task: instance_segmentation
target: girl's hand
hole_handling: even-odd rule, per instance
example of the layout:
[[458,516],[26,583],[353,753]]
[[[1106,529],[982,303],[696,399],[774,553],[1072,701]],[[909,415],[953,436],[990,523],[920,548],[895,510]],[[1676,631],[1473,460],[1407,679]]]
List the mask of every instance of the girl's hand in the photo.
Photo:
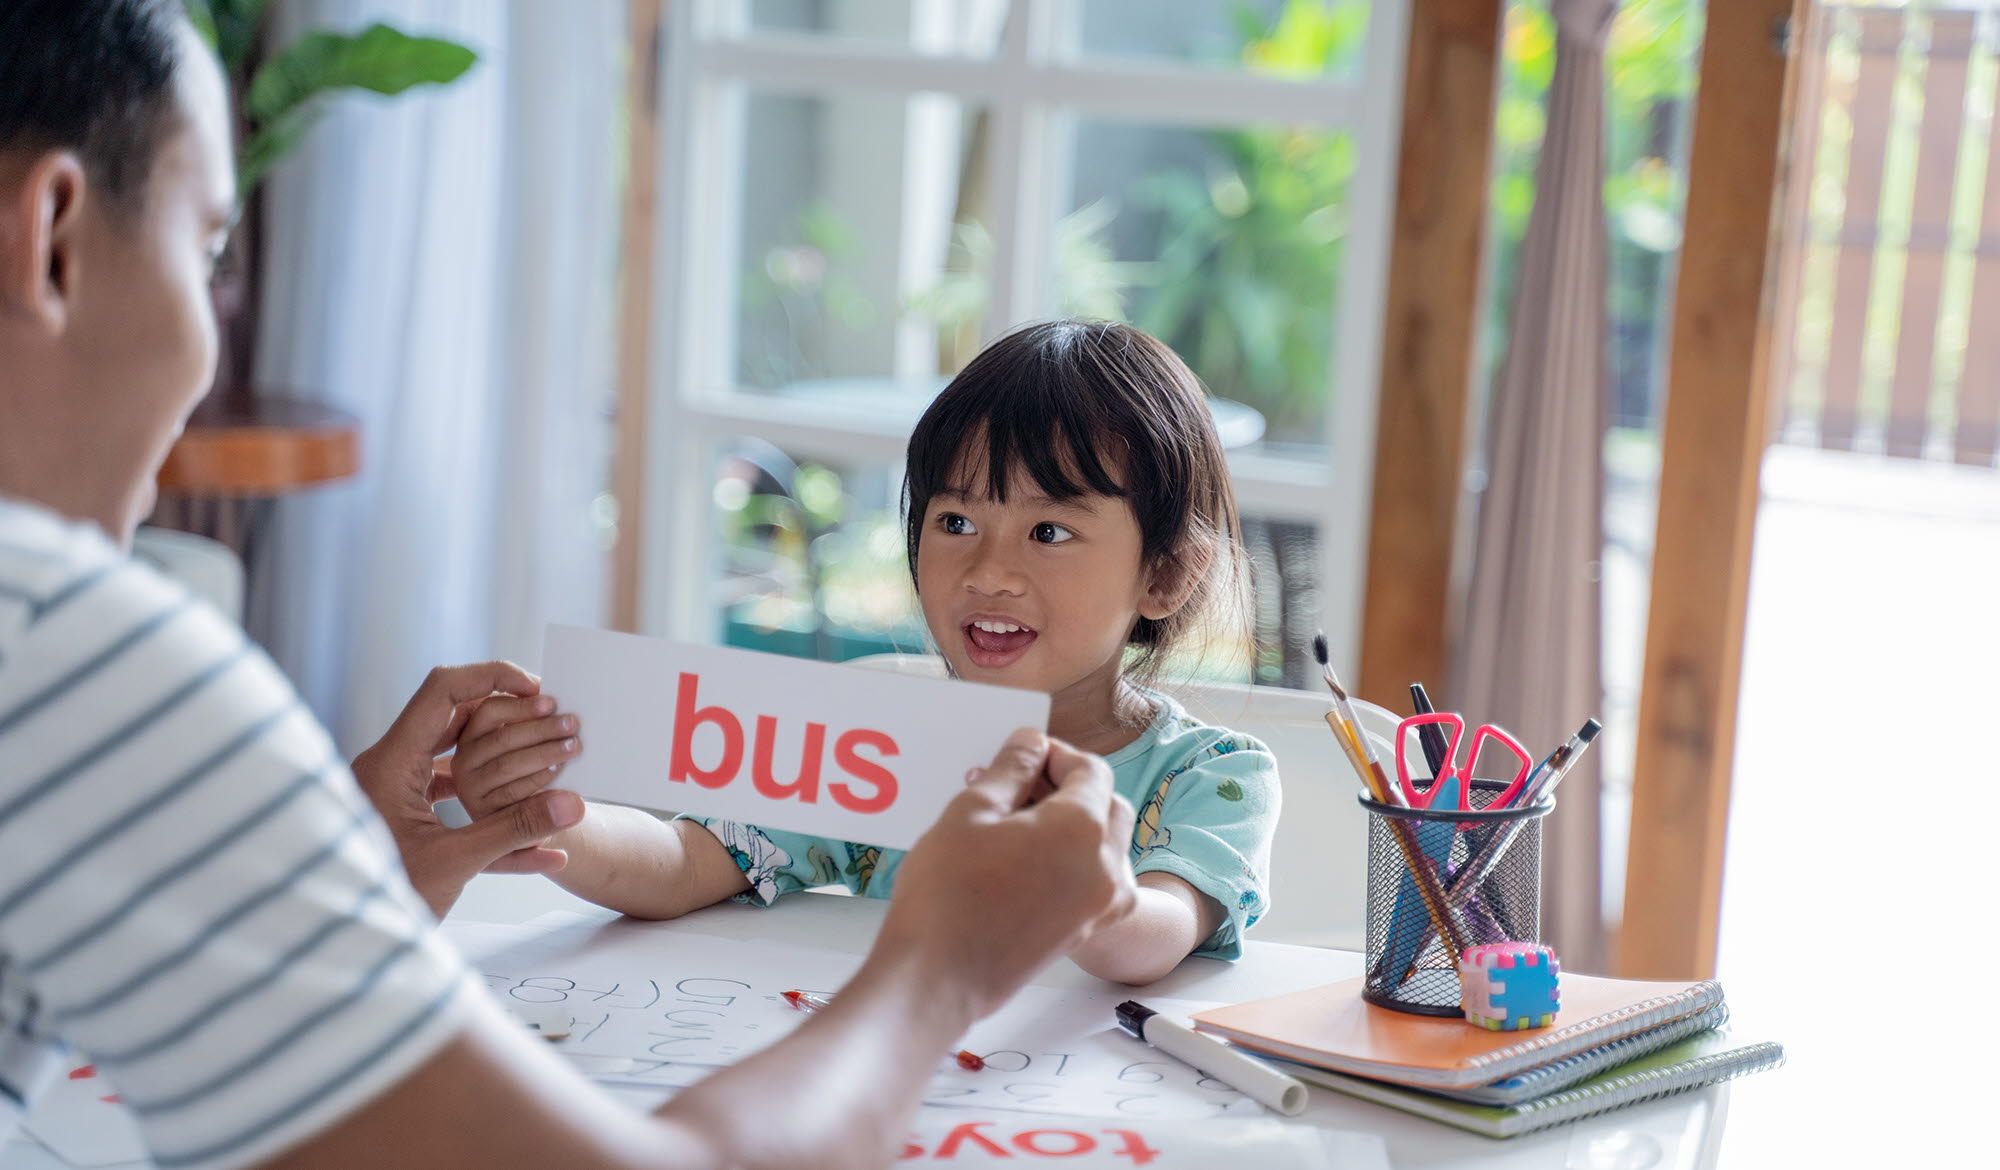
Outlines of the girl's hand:
[[459,829],[445,826],[437,817],[432,804],[453,794],[447,761],[435,758],[459,739],[471,711],[501,690],[533,699],[539,681],[511,663],[491,662],[433,670],[382,739],[352,761],[355,778],[391,832],[412,885],[440,918],[453,905],[469,878],[480,872],[545,873],[561,868],[567,860],[563,852],[543,844],[552,836],[580,822],[585,803],[572,792],[545,792],[511,806],[505,813]]
[[476,821],[533,795],[556,779],[566,764],[580,752],[576,715],[558,713],[556,701],[548,695],[522,696],[494,695],[481,701],[465,721],[451,766],[452,781],[466,810]]

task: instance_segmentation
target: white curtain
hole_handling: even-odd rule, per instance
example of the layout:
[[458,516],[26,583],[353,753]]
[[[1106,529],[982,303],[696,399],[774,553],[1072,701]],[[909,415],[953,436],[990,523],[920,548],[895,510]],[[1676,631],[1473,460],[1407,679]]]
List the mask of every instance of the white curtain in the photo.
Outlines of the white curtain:
[[254,567],[248,622],[349,753],[377,738],[430,666],[502,655],[533,665],[547,620],[596,624],[602,615],[603,553],[593,511],[608,482],[625,22],[623,0],[281,0],[273,19],[280,43],[311,26],[353,30],[382,19],[408,32],[450,36],[476,48],[480,63],[452,88],[415,90],[396,100],[344,96],[298,152],[272,175],[266,192],[257,378],[260,393],[319,400],[360,418],[364,465],[356,480],[280,502]]
[[[1605,45],[1621,0],[1552,0],[1558,38],[1533,210],[1524,239],[1506,353],[1492,395],[1487,425],[1487,484],[1479,505],[1475,549],[1452,702],[1514,731],[1537,757],[1555,747],[1602,709],[1600,560],[1603,552],[1603,448],[1609,392],[1606,371],[1606,233],[1603,197]],[[1609,957],[1601,910],[1601,790],[1597,769],[1606,749],[1601,744],[1568,775],[1544,828],[1542,938],[1554,945],[1571,971],[1602,971]]]

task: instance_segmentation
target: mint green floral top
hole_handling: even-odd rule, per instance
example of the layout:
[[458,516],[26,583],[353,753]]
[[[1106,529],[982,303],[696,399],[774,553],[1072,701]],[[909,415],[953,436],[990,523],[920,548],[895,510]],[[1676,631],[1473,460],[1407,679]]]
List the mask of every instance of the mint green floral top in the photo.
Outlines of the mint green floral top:
[[[1282,801],[1276,759],[1266,747],[1250,737],[1199,722],[1167,695],[1146,691],[1158,710],[1146,730],[1133,742],[1107,756],[1117,790],[1139,810],[1131,847],[1134,873],[1165,872],[1180,878],[1225,909],[1225,922],[1194,953],[1229,960],[1240,958],[1243,933],[1268,911],[1270,851]],[[842,884],[859,896],[889,898],[903,852],[709,818],[694,817],[728,848],[752,886],[736,900],[766,906],[786,894],[816,886]]]

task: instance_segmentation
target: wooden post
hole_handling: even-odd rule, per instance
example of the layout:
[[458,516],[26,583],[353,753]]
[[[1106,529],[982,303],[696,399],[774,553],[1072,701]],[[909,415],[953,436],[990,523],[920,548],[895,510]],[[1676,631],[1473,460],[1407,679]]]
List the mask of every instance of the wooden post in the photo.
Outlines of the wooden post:
[[1411,7],[1392,248],[1388,275],[1358,694],[1382,701],[1395,698],[1414,679],[1442,687],[1447,671],[1447,630],[1453,539],[1464,459],[1468,389],[1475,360],[1502,0],[1414,0]]
[[1893,106],[1905,28],[1905,13],[1898,9],[1858,10],[1860,60],[1850,108],[1853,121],[1833,298],[1833,314],[1820,417],[1821,446],[1837,449],[1851,449],[1859,423],[1866,317],[1872,288],[1888,145],[1893,119]]
[[[1812,184],[1810,180],[1789,184],[1776,229],[1782,240],[1774,307],[1773,370],[1774,412],[1786,425],[1792,422],[1791,388],[1799,366],[1797,350],[1800,291],[1814,242],[1812,218]],[[1828,79],[1831,19],[1815,21],[1811,41],[1799,43],[1797,94],[1791,152],[1808,176],[1815,164],[1829,107],[1847,110],[1845,87],[1838,78]]]
[[1907,245],[1895,369],[1892,377],[1885,440],[1890,455],[1921,457],[1927,435],[1946,263],[1952,246],[1951,223],[1977,14],[1969,11],[1940,11],[1931,13],[1923,84],[1924,92],[1909,239]]
[[1626,977],[1707,977],[1714,968],[1751,547],[1761,459],[1769,438],[1774,314],[1765,296],[1774,276],[1773,208],[1781,207],[1787,174],[1809,175],[1807,160],[1785,158],[1800,47],[1812,45],[1813,0],[1736,0],[1710,6],[1700,69],[1698,107],[1691,146],[1685,234],[1676,293],[1647,644],[1642,683],[1627,882],[1617,968]]
[[1988,126],[1988,154],[1984,178],[1981,229],[1975,248],[1975,266],[1969,315],[1969,334],[1965,364],[1958,384],[1954,433],[1954,459],[1961,464],[1994,467],[1996,453],[2000,453],[2000,118],[1994,118]]
[[658,108],[665,0],[630,0],[626,181],[623,201],[620,263],[615,443],[611,486],[617,507],[617,538],[612,557],[608,619],[613,629],[637,631],[640,611],[641,544],[646,476],[647,410],[650,375],[658,153]]

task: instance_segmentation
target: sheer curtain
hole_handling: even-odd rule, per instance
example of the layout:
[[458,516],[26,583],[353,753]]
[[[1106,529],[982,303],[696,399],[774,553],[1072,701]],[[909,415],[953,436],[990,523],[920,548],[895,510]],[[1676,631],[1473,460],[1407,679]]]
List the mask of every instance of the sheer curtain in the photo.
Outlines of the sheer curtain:
[[[1453,701],[1482,719],[1501,722],[1539,754],[1562,742],[1602,706],[1599,564],[1603,548],[1604,444],[1608,389],[1605,352],[1606,232],[1603,198],[1605,43],[1620,0],[1552,0],[1558,39],[1533,209],[1523,244],[1507,348],[1488,410],[1487,486],[1482,494]],[[1568,774],[1544,831],[1542,937],[1555,945],[1570,970],[1602,971],[1609,956],[1600,909],[1600,745]]]
[[247,621],[350,753],[376,738],[430,666],[499,655],[535,663],[545,621],[598,622],[603,604],[603,552],[593,512],[608,475],[625,4],[616,0],[284,0],[274,14],[281,38],[320,25],[352,31],[376,20],[465,41],[481,54],[475,69],[451,89],[414,91],[400,99],[346,98],[271,179],[266,194],[257,381],[260,392],[322,401],[361,419],[364,468],[354,481],[279,503],[256,564]]

